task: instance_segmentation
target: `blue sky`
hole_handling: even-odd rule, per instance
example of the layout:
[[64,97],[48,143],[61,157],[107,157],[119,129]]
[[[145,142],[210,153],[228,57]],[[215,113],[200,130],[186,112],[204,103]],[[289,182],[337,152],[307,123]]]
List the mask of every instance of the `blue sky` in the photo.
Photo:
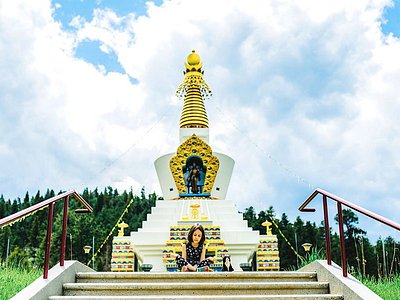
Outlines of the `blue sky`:
[[[149,191],[161,192],[152,162],[161,155],[176,151],[178,144],[178,126],[182,104],[175,96],[175,90],[182,81],[183,62],[192,49],[196,49],[203,61],[205,77],[214,95],[206,104],[210,125],[210,143],[214,150],[230,155],[236,162],[228,196],[242,210],[251,205],[260,210],[272,205],[280,216],[285,211],[293,221],[298,214],[297,208],[315,187],[320,187],[399,223],[400,189],[397,183],[400,173],[400,126],[397,113],[400,109],[397,86],[400,78],[400,22],[399,1],[297,1],[154,1],[56,1],[40,0],[32,2],[0,0],[0,135],[0,193],[11,199],[51,188],[61,190],[112,186],[120,189],[132,187],[138,193],[143,185]],[[373,238],[390,235],[400,240],[399,233],[361,218],[361,224]],[[322,220],[322,215],[301,214],[303,219]]]
[[383,22],[382,27],[382,32],[387,35],[391,33],[392,34],[397,37],[399,37],[400,35],[400,1],[398,0],[394,0],[391,4],[384,9],[384,13],[383,16],[385,21]]
[[[53,14],[54,20],[60,22],[64,30],[75,32],[75,28],[71,25],[71,21],[77,17],[81,17],[89,21],[93,19],[93,10],[111,10],[120,16],[129,14],[133,14],[136,16],[146,16],[147,10],[146,1],[139,0],[131,1],[127,0],[115,1],[110,0],[106,1],[98,0],[100,1],[70,0],[63,1],[52,1],[51,3],[54,8],[56,8]],[[107,72],[114,72],[125,73],[123,66],[119,63],[118,58],[113,51],[106,53],[100,49],[101,43],[100,41],[92,40],[88,39],[80,42],[75,49],[75,56],[83,59],[88,62],[98,65],[104,66]],[[159,0],[157,1],[153,1],[154,4],[159,5],[163,2]]]

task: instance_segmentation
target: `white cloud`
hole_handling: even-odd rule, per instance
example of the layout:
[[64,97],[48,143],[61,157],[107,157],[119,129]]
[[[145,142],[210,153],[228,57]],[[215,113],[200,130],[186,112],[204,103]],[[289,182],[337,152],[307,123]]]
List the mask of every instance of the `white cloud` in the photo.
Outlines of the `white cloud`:
[[129,176],[126,177],[121,180],[122,181],[115,182],[115,186],[119,191],[128,190],[132,189],[135,193],[138,193],[141,189],[142,187],[140,183],[138,182],[133,178]]
[[[376,207],[377,197],[383,203],[391,203],[400,196],[397,180],[400,171],[399,146],[398,100],[397,83],[400,77],[399,40],[392,36],[386,37],[379,31],[383,8],[389,1],[337,1],[333,2],[303,1],[298,3],[275,1],[201,1],[166,1],[159,7],[149,3],[147,16],[136,17],[135,13],[119,16],[111,10],[95,10],[92,21],[77,16],[71,23],[77,31],[66,32],[53,20],[50,4],[45,0],[29,4],[16,1],[1,1],[0,70],[1,164],[4,169],[1,176],[0,192],[11,197],[22,196],[25,191],[53,187],[57,189],[92,187],[111,184],[115,186],[142,185],[159,192],[153,162],[158,156],[175,150],[178,145],[178,126],[181,103],[172,96],[182,80],[183,62],[190,50],[195,49],[203,59],[206,80],[214,93],[214,97],[206,102],[210,123],[211,145],[236,159],[236,167],[228,195],[242,208],[253,205],[260,209],[273,205],[278,212],[287,212],[292,219],[298,214],[296,208],[311,191],[309,184],[321,187],[393,219],[398,218],[388,204]],[[86,40],[99,41],[103,52],[116,54],[118,61],[128,75],[103,72],[100,68],[74,56],[75,46]],[[127,75],[137,79],[139,84],[131,84]]]

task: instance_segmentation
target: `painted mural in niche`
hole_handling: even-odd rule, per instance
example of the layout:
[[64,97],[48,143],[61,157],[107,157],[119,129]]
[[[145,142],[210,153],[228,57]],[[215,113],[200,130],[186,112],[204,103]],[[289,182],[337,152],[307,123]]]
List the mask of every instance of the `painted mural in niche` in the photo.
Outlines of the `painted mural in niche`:
[[190,196],[199,196],[206,197],[210,195],[215,179],[219,166],[219,161],[217,157],[212,155],[212,148],[194,134],[177,148],[177,153],[170,161],[170,167],[176,186],[181,197]]

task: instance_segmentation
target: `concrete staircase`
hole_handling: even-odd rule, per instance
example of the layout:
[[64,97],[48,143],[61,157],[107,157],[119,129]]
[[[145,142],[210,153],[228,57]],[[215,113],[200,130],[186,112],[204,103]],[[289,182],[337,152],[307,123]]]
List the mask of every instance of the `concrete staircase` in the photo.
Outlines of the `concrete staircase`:
[[49,300],[106,299],[262,299],[286,299],[305,300],[318,299],[343,300],[343,295],[331,294],[328,282],[317,282],[317,272],[246,272],[184,273],[121,273],[99,272],[85,272],[76,274],[76,283],[64,283],[63,288],[63,296],[51,296]]

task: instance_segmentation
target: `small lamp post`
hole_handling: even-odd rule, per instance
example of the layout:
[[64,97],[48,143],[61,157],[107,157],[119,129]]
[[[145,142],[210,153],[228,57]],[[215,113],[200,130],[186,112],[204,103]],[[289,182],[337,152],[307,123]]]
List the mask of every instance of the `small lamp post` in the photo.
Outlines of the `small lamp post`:
[[83,247],[85,254],[89,254],[89,253],[92,248],[91,246],[85,246]]
[[310,250],[312,246],[312,244],[308,243],[303,243],[302,246],[307,253],[309,253]]
[[89,254],[91,249],[92,249],[92,267],[94,270],[94,236],[93,239],[93,247],[87,245],[83,247],[85,254]]
[[308,243],[304,243],[300,246],[302,246],[306,252],[306,254],[304,258],[304,262],[308,264],[309,263],[310,255],[309,253],[312,246],[312,244]]

